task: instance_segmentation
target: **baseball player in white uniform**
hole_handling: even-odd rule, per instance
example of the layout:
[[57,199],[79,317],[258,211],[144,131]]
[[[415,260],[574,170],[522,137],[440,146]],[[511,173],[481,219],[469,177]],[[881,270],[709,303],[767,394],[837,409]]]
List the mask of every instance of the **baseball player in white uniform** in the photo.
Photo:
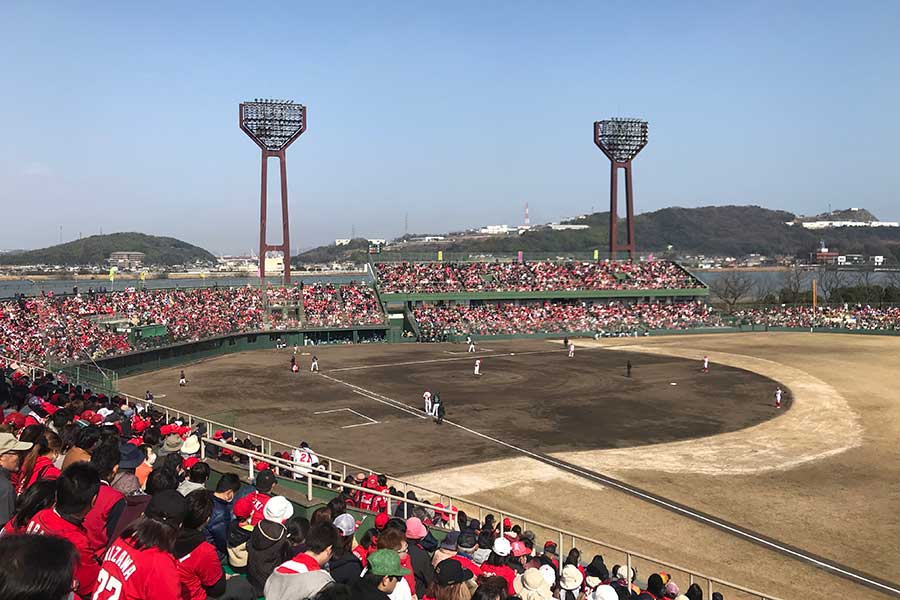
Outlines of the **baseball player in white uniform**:
[[702,372],[707,373],[709,372],[709,359],[707,355],[705,355],[703,359],[703,363]]
[[319,372],[318,361],[317,357],[314,355],[312,359],[310,370],[312,372]]
[[474,375],[476,376],[480,376],[480,373],[481,359],[476,359],[474,366]]
[[569,359],[574,357],[575,347],[574,343],[570,342],[568,348],[568,355]]
[[471,336],[467,336],[468,352],[472,353],[476,352],[476,348],[473,340]]
[[780,387],[778,387],[775,392],[775,406],[776,410],[781,408],[781,404],[782,398],[783,393]]
[[423,394],[424,405],[424,409],[426,414],[431,415],[432,413],[432,395],[430,391],[426,390]]

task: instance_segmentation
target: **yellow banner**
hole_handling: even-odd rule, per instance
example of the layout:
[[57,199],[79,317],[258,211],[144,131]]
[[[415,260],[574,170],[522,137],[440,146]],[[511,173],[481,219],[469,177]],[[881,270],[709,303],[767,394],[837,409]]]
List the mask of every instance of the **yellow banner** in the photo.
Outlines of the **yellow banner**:
[[108,274],[109,279],[111,282],[115,280],[116,267],[111,267],[109,271],[109,276]]
[[443,251],[438,251],[438,260],[440,263],[443,259]]
[[599,251],[600,250],[596,249],[594,251],[594,260],[599,260]]
[[140,280],[143,281],[146,279],[147,272],[146,271],[142,271],[140,275]]

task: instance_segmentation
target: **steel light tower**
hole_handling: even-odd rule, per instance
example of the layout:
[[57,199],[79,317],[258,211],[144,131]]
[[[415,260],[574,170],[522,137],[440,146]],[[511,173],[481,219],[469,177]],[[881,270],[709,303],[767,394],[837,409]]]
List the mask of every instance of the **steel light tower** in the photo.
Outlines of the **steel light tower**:
[[[283,283],[289,286],[291,273],[291,262],[285,151],[306,129],[306,107],[287,100],[257,100],[241,103],[239,107],[239,127],[262,149],[259,270],[261,286],[264,282],[265,274],[265,255],[268,250],[281,250],[283,254]],[[267,227],[267,166],[269,157],[278,157],[280,166],[281,199],[283,235],[282,244],[269,244],[266,239]]]
[[[614,258],[617,251],[627,251],[631,258],[635,251],[635,242],[633,218],[633,195],[631,162],[648,142],[648,124],[645,120],[626,118],[613,118],[594,122],[594,142],[611,162],[610,197],[610,218],[609,247],[610,255]],[[626,193],[626,218],[627,242],[623,245],[619,244],[617,236],[617,200],[618,168],[624,169]]]

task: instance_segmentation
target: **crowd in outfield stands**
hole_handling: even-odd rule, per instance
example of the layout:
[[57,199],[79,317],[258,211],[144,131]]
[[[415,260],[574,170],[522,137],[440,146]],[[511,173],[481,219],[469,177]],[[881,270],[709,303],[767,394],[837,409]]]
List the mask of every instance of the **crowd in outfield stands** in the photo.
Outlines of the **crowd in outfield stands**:
[[665,289],[702,288],[702,283],[673,262],[652,260],[639,262],[619,261],[552,262],[548,261],[516,263],[457,263],[451,262],[421,263],[400,262],[396,263],[378,263],[376,267],[380,289],[384,293],[427,293],[505,291],[529,292],[542,291]]
[[314,283],[303,287],[303,304],[308,325],[319,327],[346,327],[352,325],[372,325],[384,323],[384,316],[374,291],[371,287],[360,285],[342,285],[336,286],[332,284]]
[[734,315],[740,320],[772,327],[788,327],[807,328],[814,327],[856,330],[900,330],[900,307],[876,307],[859,304],[845,304],[840,306],[821,306],[814,310],[811,306],[781,306],[737,311]]
[[708,306],[700,302],[674,303],[630,303],[615,302],[591,304],[575,303],[544,302],[532,304],[424,305],[414,310],[423,340],[445,340],[450,333],[478,335],[584,332],[592,332],[602,337],[608,336],[631,335],[653,329],[678,329],[719,326],[723,322]]
[[[226,471],[211,485],[211,461],[246,461],[239,448],[255,448],[226,430],[211,433],[225,448],[207,444],[206,459],[201,459],[201,443],[209,431],[177,421],[168,422],[149,405],[130,404],[118,397],[109,398],[44,374],[32,381],[13,364],[0,364],[0,405],[3,409],[0,449],[0,598],[15,600],[203,600],[207,598],[289,600],[501,600],[514,597],[523,600],[703,599],[701,588],[694,584],[682,591],[666,572],[642,576],[622,565],[606,565],[602,556],[582,557],[576,548],[562,556],[554,542],[538,542],[535,534],[508,520],[486,515],[482,523],[454,507],[420,501],[413,492],[397,492],[383,475],[359,473],[333,479],[334,498],[304,518],[281,492],[286,482],[266,463],[257,463],[253,485]],[[302,442],[290,457],[302,473],[322,469],[314,453]],[[390,505],[381,492],[396,497]]]

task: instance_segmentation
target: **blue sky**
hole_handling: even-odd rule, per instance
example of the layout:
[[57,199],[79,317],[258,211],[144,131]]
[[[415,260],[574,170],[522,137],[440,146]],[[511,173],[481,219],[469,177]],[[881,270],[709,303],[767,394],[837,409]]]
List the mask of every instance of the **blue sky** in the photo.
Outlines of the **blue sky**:
[[133,230],[181,238],[216,252],[246,251],[257,245],[259,152],[237,127],[237,103],[257,97],[291,98],[308,106],[308,130],[287,152],[293,247],[309,247],[351,234],[390,238],[403,233],[406,212],[411,232],[437,232],[492,223],[520,224],[525,201],[535,223],[606,208],[609,164],[592,143],[592,121],[617,115],[645,117],[650,123],[650,143],[634,164],[636,204],[639,213],[673,205],[754,204],[806,214],[847,206],[867,206],[883,219],[900,220],[900,114],[900,2],[610,2],[298,3],[145,3],[8,2],[0,5],[0,50],[4,59],[0,105],[5,133],[0,139],[0,201],[5,219],[0,248],[41,247],[65,240],[96,233]]

